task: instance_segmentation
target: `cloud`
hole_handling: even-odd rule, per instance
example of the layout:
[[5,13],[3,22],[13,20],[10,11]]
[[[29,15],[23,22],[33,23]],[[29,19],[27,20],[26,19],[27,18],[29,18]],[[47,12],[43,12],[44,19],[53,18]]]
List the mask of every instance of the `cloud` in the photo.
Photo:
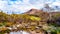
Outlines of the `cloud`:
[[3,10],[6,14],[6,12],[11,13],[13,12],[18,13],[22,13],[27,11],[31,9],[32,8],[40,9],[40,8],[44,7],[44,4],[47,3],[48,3],[52,6],[53,5],[54,6],[55,5],[59,5],[60,7],[59,3],[60,4],[60,2],[59,2],[60,0],[14,0],[15,1],[11,0],[0,0],[0,9]]
[[60,6],[60,2],[53,2],[53,4],[51,5]]

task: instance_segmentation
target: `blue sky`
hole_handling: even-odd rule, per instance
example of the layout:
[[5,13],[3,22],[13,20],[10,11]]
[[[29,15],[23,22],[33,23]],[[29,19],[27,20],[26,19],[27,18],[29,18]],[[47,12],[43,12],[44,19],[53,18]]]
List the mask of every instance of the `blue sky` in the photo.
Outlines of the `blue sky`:
[[7,13],[6,12],[10,13],[13,12],[18,13],[22,13],[27,11],[33,8],[39,9],[44,7],[44,4],[48,3],[50,7],[56,6],[60,6],[59,3],[60,5],[60,0],[0,0],[0,9],[4,11],[3,12]]

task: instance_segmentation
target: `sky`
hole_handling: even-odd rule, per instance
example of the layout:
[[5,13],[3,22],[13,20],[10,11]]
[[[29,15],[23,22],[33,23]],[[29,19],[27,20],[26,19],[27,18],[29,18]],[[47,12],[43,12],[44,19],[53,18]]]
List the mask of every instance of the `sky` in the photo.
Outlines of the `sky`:
[[11,13],[13,12],[18,14],[19,13],[23,13],[33,8],[38,9],[40,9],[44,7],[44,4],[49,4],[50,7],[59,6],[60,8],[60,0],[0,0],[0,10],[3,10],[3,12],[8,13],[6,12]]

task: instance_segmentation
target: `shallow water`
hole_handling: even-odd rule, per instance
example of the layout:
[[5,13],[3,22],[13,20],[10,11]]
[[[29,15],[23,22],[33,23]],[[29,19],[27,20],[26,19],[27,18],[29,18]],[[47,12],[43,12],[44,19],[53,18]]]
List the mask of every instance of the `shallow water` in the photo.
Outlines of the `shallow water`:
[[15,32],[16,31],[8,33],[11,34],[30,34],[27,32],[23,31],[19,31]]

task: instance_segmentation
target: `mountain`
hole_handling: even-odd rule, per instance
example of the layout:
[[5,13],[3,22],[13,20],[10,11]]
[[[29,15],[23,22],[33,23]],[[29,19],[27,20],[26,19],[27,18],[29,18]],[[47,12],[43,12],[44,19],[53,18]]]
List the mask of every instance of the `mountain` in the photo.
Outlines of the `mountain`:
[[46,21],[48,19],[49,15],[50,14],[41,10],[35,9],[31,9],[25,13],[24,14],[34,15],[38,17],[41,17],[42,19],[42,21]]
[[47,24],[52,24],[52,23],[58,26],[60,26],[60,12],[54,12],[56,11],[51,12],[47,12],[42,10],[34,9],[32,9],[25,13],[26,14],[36,16],[41,18],[41,22],[40,20],[41,24],[43,22],[49,23]]
[[47,14],[49,13],[42,11],[44,10],[34,9],[30,9],[30,10],[24,13],[25,14],[35,14],[33,15],[41,14],[44,13],[42,14]]
[[28,14],[33,14],[38,13],[43,11],[36,9],[30,9],[30,10],[25,13]]
[[[48,13],[48,12],[45,12],[41,10],[38,10],[38,9],[31,9],[31,10],[29,10],[29,11],[23,14],[11,14],[9,15],[9,14],[5,14],[6,13],[0,12],[0,26],[1,28],[0,28],[0,34],[2,33],[7,33],[9,31],[10,33],[11,31],[18,31],[18,30],[22,30],[23,31],[33,32],[36,31],[36,33],[38,33],[41,32],[41,34],[43,33],[49,33],[49,32],[46,31],[50,31],[50,33],[53,32],[55,34],[55,31],[56,33],[58,32],[60,33],[60,31],[59,31],[60,29],[59,28],[60,28],[60,18],[56,18],[60,16],[60,12],[50,12]],[[50,16],[50,15],[53,15],[53,16]],[[58,31],[57,31],[57,28],[58,28]],[[56,27],[59,26],[59,27]],[[10,28],[12,28],[10,29]],[[52,29],[54,29],[52,30]],[[50,18],[49,17],[50,17]],[[52,17],[52,18],[51,18]],[[48,20],[49,19],[49,20]],[[51,19],[51,20],[50,19]],[[54,20],[53,19],[54,19]],[[50,21],[49,21],[50,20]],[[4,27],[3,27],[4,26]],[[15,29],[16,28],[16,29]],[[57,32],[56,31],[57,31]]]

